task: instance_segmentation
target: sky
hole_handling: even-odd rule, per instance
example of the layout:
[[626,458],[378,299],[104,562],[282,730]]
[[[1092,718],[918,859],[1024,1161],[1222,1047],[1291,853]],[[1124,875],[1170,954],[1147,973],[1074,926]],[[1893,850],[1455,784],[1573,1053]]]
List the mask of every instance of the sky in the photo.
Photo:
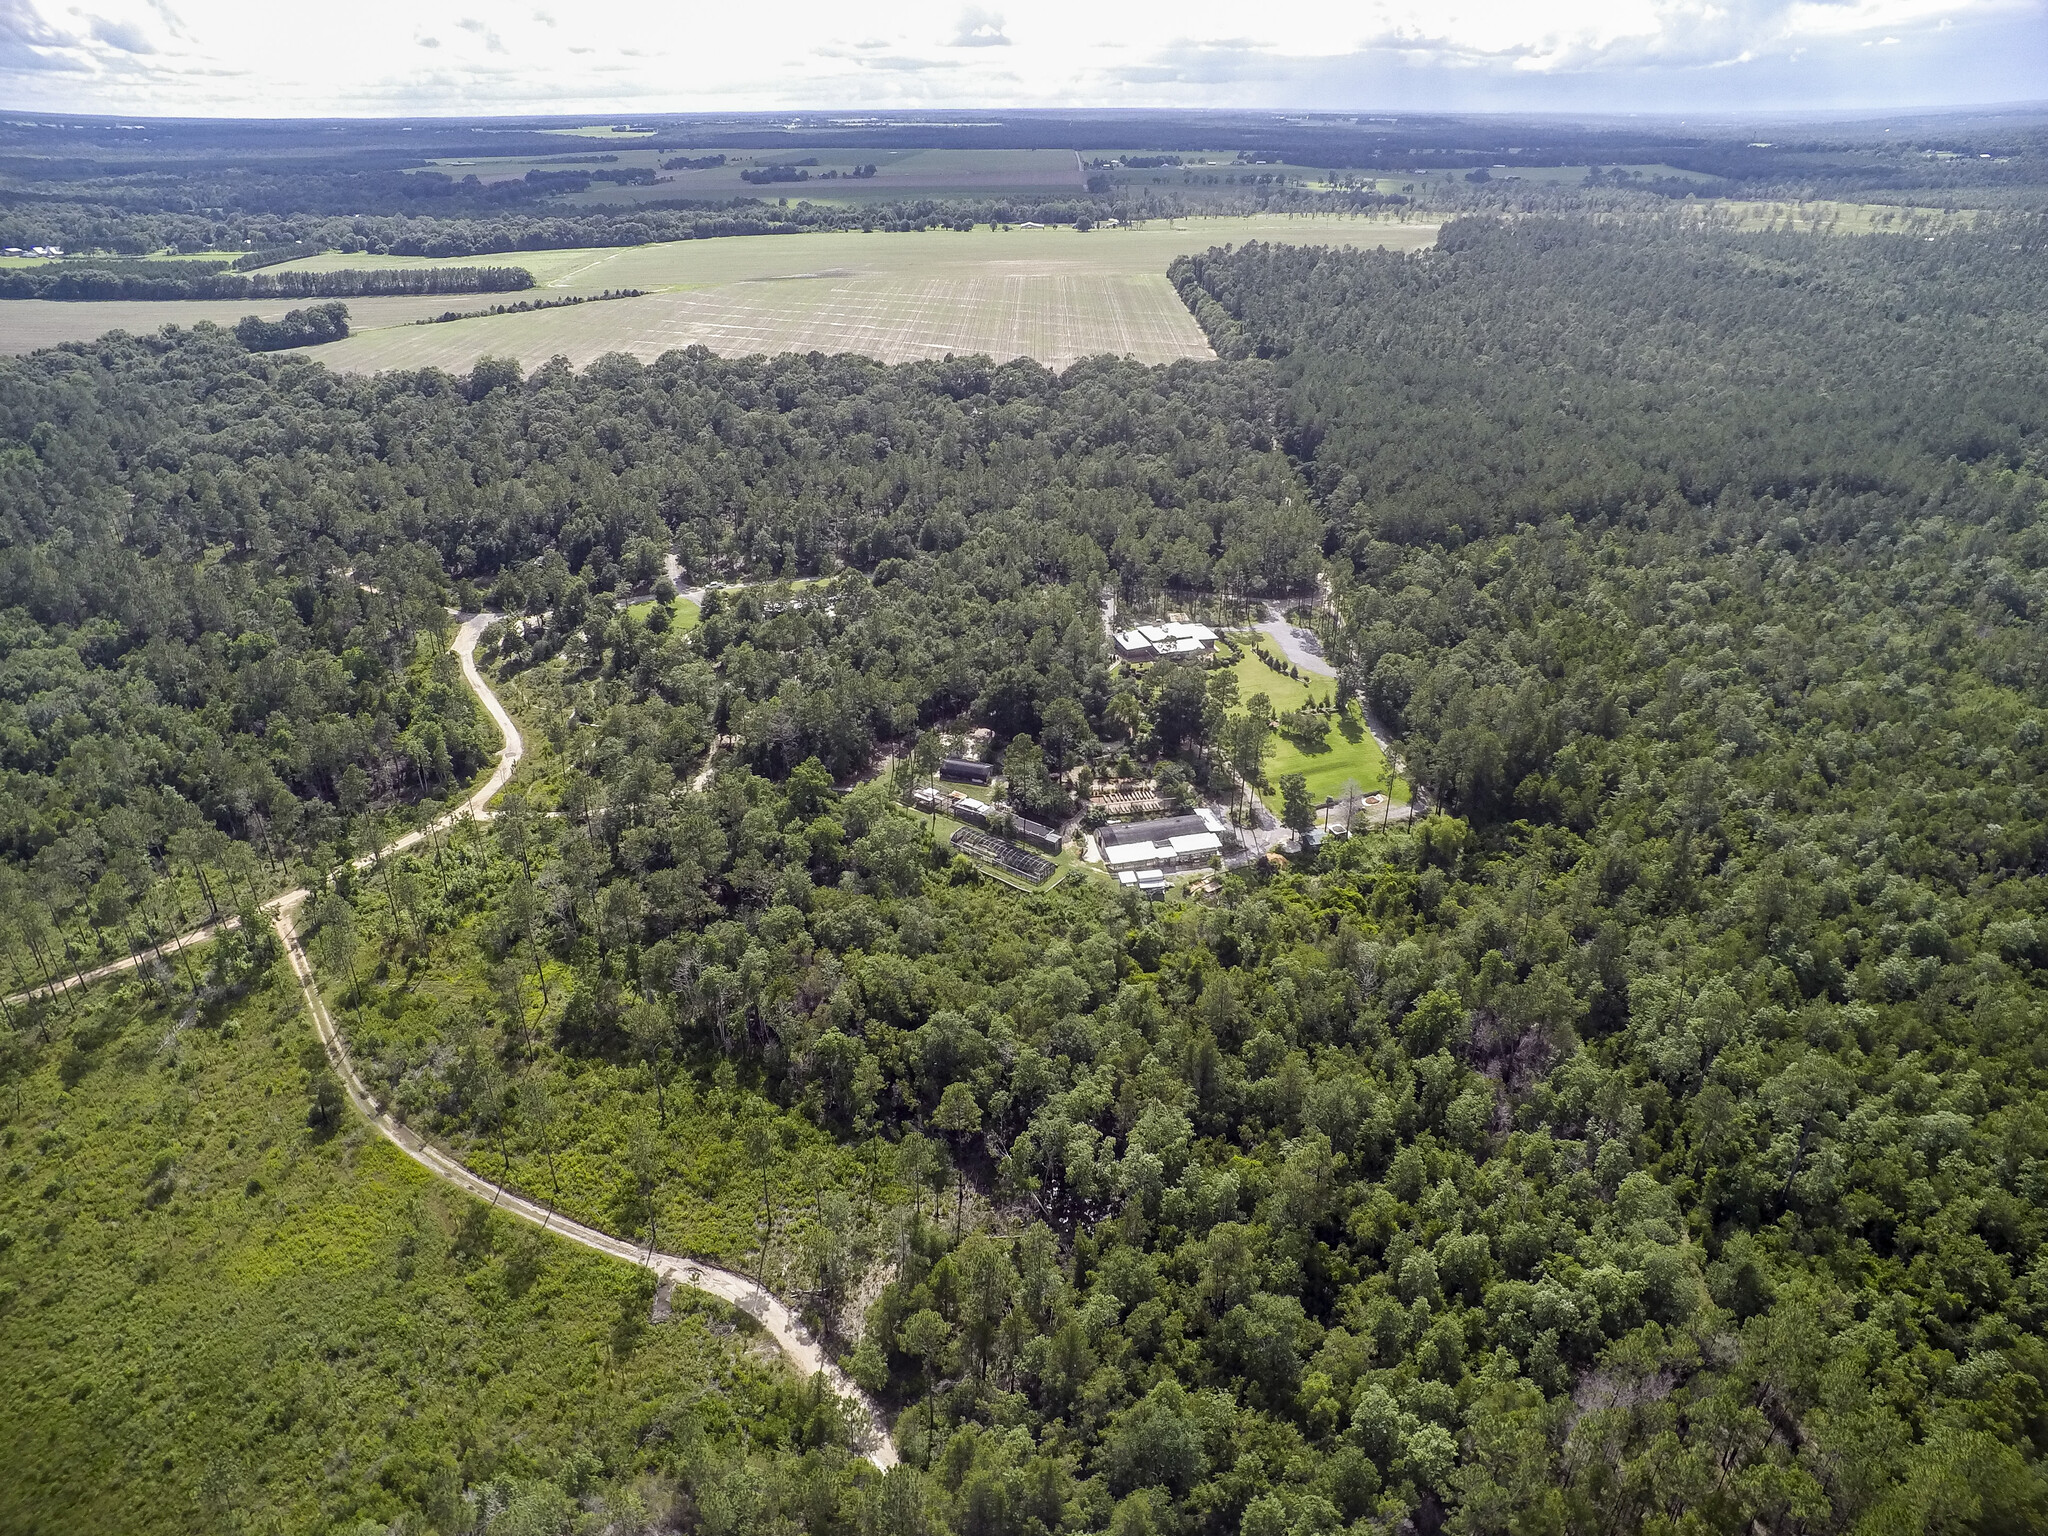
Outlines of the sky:
[[0,106],[21,110],[157,115],[294,116],[973,107],[1194,107],[1743,113],[1977,105],[2048,100],[2048,0],[1289,0],[1258,6],[1212,0],[988,0],[766,0],[723,6],[695,0],[496,0],[353,0],[341,5],[268,0],[0,0]]

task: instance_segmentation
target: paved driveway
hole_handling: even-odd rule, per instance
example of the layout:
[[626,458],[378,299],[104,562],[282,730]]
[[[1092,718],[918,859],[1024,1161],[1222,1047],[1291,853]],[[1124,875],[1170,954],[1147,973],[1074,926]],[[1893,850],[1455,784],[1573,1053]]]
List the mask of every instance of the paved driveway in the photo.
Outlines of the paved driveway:
[[1256,625],[1256,629],[1270,637],[1283,656],[1305,673],[1322,677],[1335,677],[1338,671],[1324,657],[1320,644],[1312,633],[1290,623],[1284,616],[1284,604],[1274,603],[1268,605],[1266,620]]

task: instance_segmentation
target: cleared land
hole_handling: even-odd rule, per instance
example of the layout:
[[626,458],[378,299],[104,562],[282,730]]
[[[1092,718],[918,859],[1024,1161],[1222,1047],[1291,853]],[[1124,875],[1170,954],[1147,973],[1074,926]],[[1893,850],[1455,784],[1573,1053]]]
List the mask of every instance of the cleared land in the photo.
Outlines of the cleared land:
[[530,367],[559,354],[578,367],[610,352],[649,357],[700,343],[723,355],[851,351],[892,363],[960,353],[1035,357],[1056,368],[1095,353],[1129,354],[1149,364],[1210,355],[1205,339],[1165,280],[1106,274],[1018,274],[1001,276],[833,281],[665,294],[537,314],[493,316],[429,327],[397,327],[335,343],[318,354],[334,368],[369,372],[432,366],[463,373],[482,355],[517,356]]
[[[136,975],[94,989],[48,1044],[23,1031],[9,1096],[9,1177],[0,1188],[0,1394],[0,1529],[8,1532],[349,1531],[373,1517],[379,1530],[398,1513],[390,1468],[432,1468],[483,1444],[489,1467],[528,1478],[577,1453],[632,1465],[634,1418],[657,1403],[689,1404],[676,1424],[738,1441],[745,1416],[763,1414],[796,1383],[718,1303],[678,1287],[669,1323],[648,1328],[649,1294],[637,1270],[514,1223],[442,1183],[345,1115],[332,1132],[308,1124],[308,1065],[320,1056],[297,991],[280,965],[249,996],[194,1028],[182,1002]],[[453,1489],[439,1527],[453,1530],[466,1511]]]
[[[1434,242],[1435,226],[1360,219],[1200,219],[1083,234],[1063,228],[888,234],[839,233],[679,242],[615,250],[500,254],[464,262],[526,265],[552,293],[635,287],[651,291],[643,298],[519,315],[487,316],[441,325],[370,330],[317,350],[332,368],[369,372],[430,366],[464,372],[482,355],[514,356],[530,367],[560,354],[579,366],[611,351],[647,358],[697,343],[725,355],[848,350],[891,362],[966,353],[1033,358],[1059,369],[1084,356],[1110,352],[1153,364],[1211,355],[1205,338],[1163,275],[1174,255],[1254,239],[1418,249]],[[306,264],[335,265],[364,259],[323,256]]]
[[1709,224],[1741,231],[1759,230],[1836,235],[1883,233],[1905,233],[1930,237],[1967,230],[1977,223],[1981,211],[1817,200],[1800,202],[1715,200],[1680,206],[1682,211]]
[[[1351,782],[1365,793],[1384,792],[1385,758],[1361,718],[1356,715],[1331,723],[1322,743],[1305,744],[1276,733],[1265,777],[1275,789],[1262,797],[1277,814],[1280,806],[1279,783],[1283,776],[1300,771],[1317,803],[1342,796]],[[1234,668],[1242,701],[1262,692],[1270,699],[1277,715],[1295,711],[1312,698],[1319,703],[1329,701],[1338,690],[1335,679],[1312,678],[1304,682],[1275,671],[1248,648]],[[1393,795],[1398,804],[1408,801],[1408,786],[1401,782]]]
[[[463,373],[482,355],[514,356],[531,368],[559,353],[578,366],[611,351],[650,359],[673,348],[702,344],[721,354],[853,351],[891,362],[965,353],[1031,357],[1059,369],[1084,356],[1109,353],[1152,363],[1210,356],[1206,340],[1163,276],[1175,255],[1254,239],[1415,249],[1434,243],[1436,225],[1359,218],[1200,218],[1084,233],[1062,228],[742,237],[618,248],[581,248],[436,259],[332,252],[268,270],[517,265],[532,271],[541,289],[518,294],[390,296],[347,300],[356,335],[312,353],[339,370],[371,372],[432,366]],[[19,353],[122,329],[139,333],[205,321],[228,325],[250,312],[273,318],[310,301],[302,300],[59,303],[33,300],[0,302],[0,353]],[[509,302],[621,288],[647,289],[645,298],[421,326],[419,319]]]

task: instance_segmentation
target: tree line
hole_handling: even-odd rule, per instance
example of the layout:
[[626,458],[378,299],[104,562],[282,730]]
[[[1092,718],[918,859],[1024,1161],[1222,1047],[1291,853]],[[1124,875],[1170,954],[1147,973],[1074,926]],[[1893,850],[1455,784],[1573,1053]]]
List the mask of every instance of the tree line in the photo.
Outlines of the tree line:
[[209,264],[165,261],[103,266],[66,260],[0,272],[0,299],[38,299],[63,301],[243,299],[314,297],[353,297],[394,294],[487,293],[523,290],[535,286],[531,273],[520,267],[381,268],[278,272],[205,271]]

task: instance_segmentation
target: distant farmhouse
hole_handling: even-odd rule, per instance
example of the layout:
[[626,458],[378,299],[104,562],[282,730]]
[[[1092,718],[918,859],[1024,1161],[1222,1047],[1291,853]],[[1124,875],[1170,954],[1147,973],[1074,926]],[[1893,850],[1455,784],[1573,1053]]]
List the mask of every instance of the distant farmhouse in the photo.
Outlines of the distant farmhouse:
[[1185,622],[1141,625],[1129,630],[1118,631],[1115,636],[1116,650],[1122,659],[1133,661],[1206,654],[1212,650],[1219,637],[1216,631],[1204,625]]

